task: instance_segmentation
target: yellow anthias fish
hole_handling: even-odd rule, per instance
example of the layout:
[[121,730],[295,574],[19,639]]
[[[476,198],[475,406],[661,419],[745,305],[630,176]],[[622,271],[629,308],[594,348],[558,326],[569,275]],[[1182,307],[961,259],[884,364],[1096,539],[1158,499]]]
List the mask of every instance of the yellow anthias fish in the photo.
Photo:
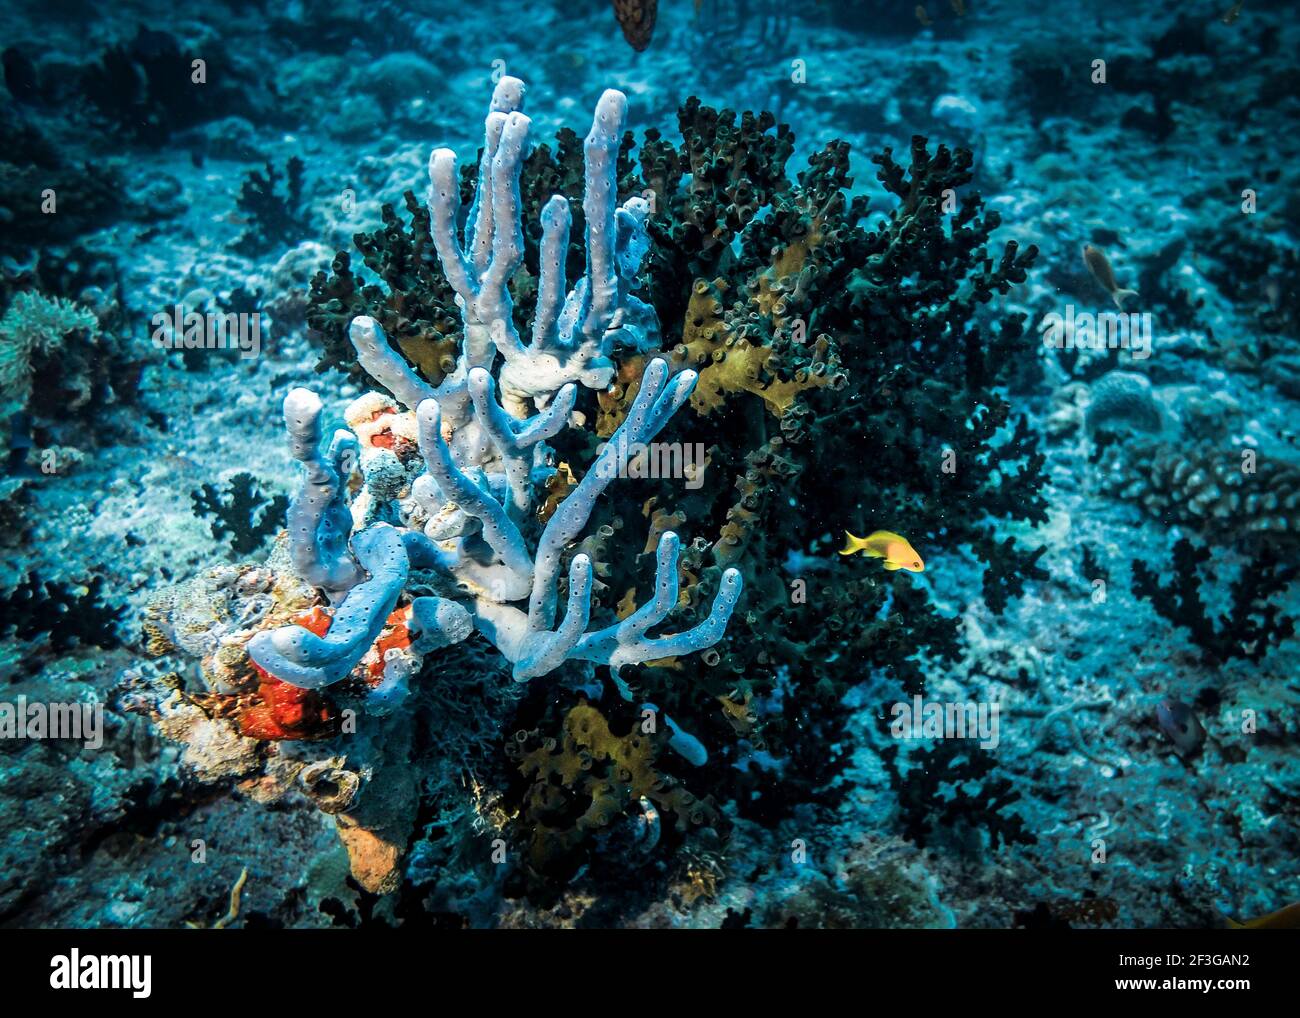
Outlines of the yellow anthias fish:
[[901,569],[913,572],[923,572],[925,567],[920,556],[905,538],[895,533],[881,530],[874,532],[865,538],[857,537],[846,531],[847,545],[839,554],[848,556],[861,551],[870,557],[884,559],[884,569],[892,571]]

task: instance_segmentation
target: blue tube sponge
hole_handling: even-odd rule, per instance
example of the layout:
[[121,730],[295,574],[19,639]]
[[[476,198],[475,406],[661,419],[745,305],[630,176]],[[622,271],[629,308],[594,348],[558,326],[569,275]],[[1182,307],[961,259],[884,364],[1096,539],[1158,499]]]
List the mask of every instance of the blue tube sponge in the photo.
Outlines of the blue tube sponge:
[[[658,546],[654,597],[626,618],[592,632],[593,562],[574,550],[600,496],[618,475],[623,450],[651,442],[689,399],[699,377],[692,369],[674,373],[663,357],[649,359],[626,417],[537,535],[536,499],[544,472],[553,466],[546,441],[580,420],[574,412],[579,387],[604,388],[612,378],[614,347],[647,350],[658,345],[655,313],[633,294],[648,247],[649,204],[639,196],[619,202],[617,172],[627,113],[627,97],[612,89],[601,94],[584,147],[585,269],[570,289],[565,270],[573,212],[563,195],[552,196],[542,209],[536,313],[528,342],[514,319],[510,281],[524,262],[520,173],[529,149],[530,122],[522,112],[524,83],[508,76],[497,83],[488,114],[473,201],[466,217],[460,215],[460,176],[451,150],[435,149],[429,161],[430,238],[438,261],[457,298],[464,328],[458,364],[436,388],[422,380],[370,316],[356,316],[348,331],[362,366],[415,414],[394,416],[408,441],[413,427],[426,472],[414,477],[394,453],[388,475],[367,474],[369,500],[408,503],[390,519],[410,521],[402,528],[375,522],[349,539],[353,523],[345,496],[346,462],[358,443],[345,433],[321,453],[321,401],[307,389],[294,389],[284,401],[285,423],[295,457],[307,467],[307,483],[289,511],[294,570],[338,604],[329,631],[321,637],[295,625],[257,634],[247,644],[254,662],[288,683],[314,689],[342,680],[365,658],[401,597],[411,569],[435,574],[426,581],[455,599],[412,597],[410,616],[418,654],[464,640],[473,626],[509,660],[518,682],[552,673],[571,660],[609,665],[622,692],[622,666],[695,653],[721,641],[742,589],[740,573],[726,569],[707,619],[685,630],[653,637],[677,607],[680,540],[674,533],[663,533]],[[706,758],[697,740],[674,730],[675,747],[691,760]],[[394,675],[408,663],[393,655]]]
[[286,396],[283,405],[283,417],[292,456],[306,467],[305,483],[297,496],[291,501],[287,520],[291,559],[296,573],[305,581],[324,590],[333,602],[363,578],[363,573],[347,548],[353,522],[340,477],[346,462],[355,460],[358,444],[353,434],[341,430],[336,433],[327,454],[321,452],[321,401],[312,391],[295,387]]
[[520,80],[504,76],[496,87],[485,125],[485,135],[473,203],[466,218],[464,242],[456,235],[460,216],[460,179],[455,154],[449,149],[435,149],[429,160],[430,233],[439,262],[458,299],[464,326],[464,368],[490,368],[498,351],[504,360],[499,376],[503,404],[509,413],[520,418],[527,403],[543,406],[568,382],[602,390],[613,380],[613,345],[646,349],[658,344],[658,325],[652,310],[632,294],[649,241],[645,223],[650,208],[644,198],[632,197],[620,205],[617,192],[618,159],[627,113],[627,98],[613,88],[601,94],[584,147],[584,210],[587,258],[585,272],[566,295],[565,261],[573,215],[566,197],[554,194],[542,209],[537,303],[531,343],[525,343],[514,323],[508,283],[524,260],[519,176],[529,148],[530,121],[521,111],[525,88]]
[[352,548],[360,565],[371,577],[352,587],[336,611],[326,634],[322,637],[301,626],[291,625],[257,633],[248,642],[247,649],[252,661],[275,677],[299,688],[318,689],[341,680],[353,670],[378,637],[404,588],[409,570],[407,553],[400,533],[393,527],[380,523],[359,532],[352,538]]
[[473,621],[468,611],[460,604],[445,598],[433,596],[421,596],[411,602],[413,629],[416,638],[412,646],[418,653],[425,654],[460,642],[468,637],[473,630]]
[[655,597],[623,620],[603,629],[583,636],[569,654],[570,658],[608,664],[616,675],[622,666],[693,653],[710,647],[722,639],[743,586],[741,575],[736,569],[727,569],[722,576],[720,588],[708,618],[697,626],[680,633],[654,638],[646,636],[648,630],[664,620],[678,601],[678,559],[680,542],[676,534],[665,531],[660,540],[657,551]]
[[617,475],[613,465],[620,448],[651,441],[690,396],[699,376],[692,370],[682,371],[669,380],[670,368],[663,358],[655,358],[645,368],[640,389],[627,416],[574,490],[566,497],[548,522],[539,542],[535,559],[533,590],[529,607],[529,626],[535,632],[549,629],[553,623],[556,604],[556,584],[560,569],[560,559],[564,549],[576,540],[588,521],[599,496]]

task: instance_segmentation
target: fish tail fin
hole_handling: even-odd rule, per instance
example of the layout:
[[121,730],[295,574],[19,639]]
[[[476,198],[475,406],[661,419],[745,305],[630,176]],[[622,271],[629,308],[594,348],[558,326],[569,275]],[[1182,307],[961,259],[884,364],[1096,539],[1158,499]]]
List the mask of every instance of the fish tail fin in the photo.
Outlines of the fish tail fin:
[[1114,301],[1117,307],[1121,312],[1124,311],[1124,301],[1138,296],[1138,291],[1131,289],[1125,289],[1121,288],[1115,290],[1112,295]]
[[861,550],[865,547],[865,539],[857,537],[849,532],[845,530],[846,542],[846,546],[838,553],[842,556],[846,556],[851,555]]

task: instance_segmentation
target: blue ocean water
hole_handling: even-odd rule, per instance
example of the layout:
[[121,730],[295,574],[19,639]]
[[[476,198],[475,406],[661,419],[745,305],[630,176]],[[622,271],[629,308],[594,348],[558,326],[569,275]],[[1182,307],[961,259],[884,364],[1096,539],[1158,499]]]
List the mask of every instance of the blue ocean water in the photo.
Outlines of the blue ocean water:
[[460,4],[275,0],[164,4],[135,0],[105,11],[90,3],[0,4],[0,385],[8,448],[0,504],[0,927],[1191,928],[1294,925],[1300,816],[1297,549],[1300,509],[1296,22],[1286,3],[1091,3],[643,0]]

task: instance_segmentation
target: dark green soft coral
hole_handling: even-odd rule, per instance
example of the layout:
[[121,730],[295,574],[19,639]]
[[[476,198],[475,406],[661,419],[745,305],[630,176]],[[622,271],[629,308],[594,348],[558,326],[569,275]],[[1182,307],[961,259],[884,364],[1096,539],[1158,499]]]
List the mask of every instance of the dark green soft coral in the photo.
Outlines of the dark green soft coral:
[[353,240],[373,281],[366,281],[353,270],[351,253],[339,251],[329,272],[319,271],[311,282],[306,318],[310,333],[323,350],[316,369],[340,368],[359,380],[367,377],[360,367],[346,333],[350,321],[361,314],[374,318],[411,363],[436,385],[450,368],[458,348],[460,323],[451,287],[436,266],[429,230],[429,210],[409,191],[404,195],[409,221],[404,223],[390,204],[382,206],[382,226],[374,232],[357,234]]

